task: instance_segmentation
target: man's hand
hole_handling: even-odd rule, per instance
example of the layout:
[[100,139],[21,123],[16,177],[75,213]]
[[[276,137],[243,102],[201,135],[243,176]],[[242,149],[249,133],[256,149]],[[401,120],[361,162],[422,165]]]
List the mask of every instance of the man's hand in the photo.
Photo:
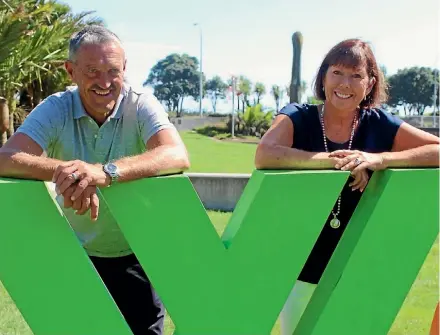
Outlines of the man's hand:
[[64,208],[72,208],[77,211],[74,213],[78,215],[84,215],[90,208],[91,210],[90,216],[92,221],[96,221],[98,217],[99,213],[99,198],[98,198],[96,186],[88,186],[80,196],[74,201],[70,200],[76,188],[75,184],[67,188],[67,190],[62,194],[64,198]]
[[76,185],[75,189],[71,196],[71,200],[74,201],[79,198],[88,186],[108,186],[110,183],[110,178],[103,170],[101,164],[89,164],[79,160],[71,161],[61,164],[56,168],[52,180],[56,185],[56,190],[58,194],[64,194],[67,189],[75,183],[79,181]]

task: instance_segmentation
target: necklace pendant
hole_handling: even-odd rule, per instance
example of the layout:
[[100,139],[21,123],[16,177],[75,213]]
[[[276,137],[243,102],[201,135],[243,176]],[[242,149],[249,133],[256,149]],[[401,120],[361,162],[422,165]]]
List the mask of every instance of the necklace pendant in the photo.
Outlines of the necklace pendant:
[[340,226],[340,220],[335,216],[330,222],[330,226],[334,229],[338,229]]

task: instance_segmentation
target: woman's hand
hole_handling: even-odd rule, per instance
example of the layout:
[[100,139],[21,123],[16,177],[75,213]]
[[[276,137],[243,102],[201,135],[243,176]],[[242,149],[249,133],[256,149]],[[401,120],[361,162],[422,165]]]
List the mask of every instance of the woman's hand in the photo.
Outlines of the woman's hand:
[[354,150],[338,150],[330,153],[329,157],[333,157],[337,158],[337,163],[335,164],[335,168],[345,171],[352,171],[352,174],[356,175],[359,171],[368,169],[374,171],[382,170],[386,168],[383,157],[379,154],[373,153],[368,153],[360,151]]
[[363,169],[356,172],[352,172],[351,175],[354,179],[349,185],[352,189],[352,191],[358,190],[361,192],[363,192],[367,185],[369,181],[369,175],[367,171],[368,170]]
[[353,191],[357,190],[364,191],[369,181],[369,175],[367,170],[375,171],[385,169],[386,167],[383,158],[380,154],[370,153],[354,150],[338,150],[330,153],[329,157],[336,158],[335,168],[345,171],[350,171],[354,179],[349,185]]

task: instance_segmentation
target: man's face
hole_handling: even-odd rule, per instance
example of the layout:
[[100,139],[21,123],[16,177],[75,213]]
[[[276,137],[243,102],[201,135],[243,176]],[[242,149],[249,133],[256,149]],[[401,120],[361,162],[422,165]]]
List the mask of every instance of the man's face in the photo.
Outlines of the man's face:
[[75,61],[66,61],[66,68],[71,77],[72,81],[77,84],[83,105],[89,114],[100,115],[108,115],[113,109],[115,105],[122,88],[125,69],[125,55],[123,50],[119,44],[112,42],[96,45],[82,45],[77,52]]

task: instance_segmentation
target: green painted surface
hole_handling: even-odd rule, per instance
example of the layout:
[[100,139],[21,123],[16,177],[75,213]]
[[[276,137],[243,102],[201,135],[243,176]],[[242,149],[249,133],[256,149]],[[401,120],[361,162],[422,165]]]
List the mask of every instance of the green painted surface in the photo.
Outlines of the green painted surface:
[[132,335],[125,321],[105,288],[72,230],[53,202],[42,182],[2,179],[0,183],[0,203],[2,207],[0,223],[0,279],[14,301],[35,335],[100,335],[107,334]]
[[[114,186],[102,191],[106,201],[172,317],[179,335],[220,334],[224,335],[269,334],[288,295],[347,177],[347,172],[313,171],[255,171],[222,237],[218,236],[188,178],[183,176],[151,178]],[[438,169],[421,170],[393,170],[375,173],[294,335],[386,335],[438,232]],[[69,335],[132,334],[70,228],[47,193],[44,184],[39,182],[0,179],[0,202],[5,209],[0,224],[0,244],[4,252],[0,256],[0,278],[33,331],[35,335]]]
[[303,317],[294,334],[299,335],[326,335],[330,334],[347,335],[383,335],[387,334],[438,233],[439,211],[439,169],[421,170],[390,170],[376,174],[365,192],[347,229]]
[[[275,173],[258,171],[253,174],[224,234],[224,243],[220,240],[188,178],[183,176],[171,178],[152,178],[133,183],[121,184],[103,191],[106,200],[129,242],[165,304],[179,335],[236,334],[269,334],[318,235],[347,177],[348,173],[329,173],[324,171],[311,173],[297,172]],[[297,190],[310,190],[303,193]]]

